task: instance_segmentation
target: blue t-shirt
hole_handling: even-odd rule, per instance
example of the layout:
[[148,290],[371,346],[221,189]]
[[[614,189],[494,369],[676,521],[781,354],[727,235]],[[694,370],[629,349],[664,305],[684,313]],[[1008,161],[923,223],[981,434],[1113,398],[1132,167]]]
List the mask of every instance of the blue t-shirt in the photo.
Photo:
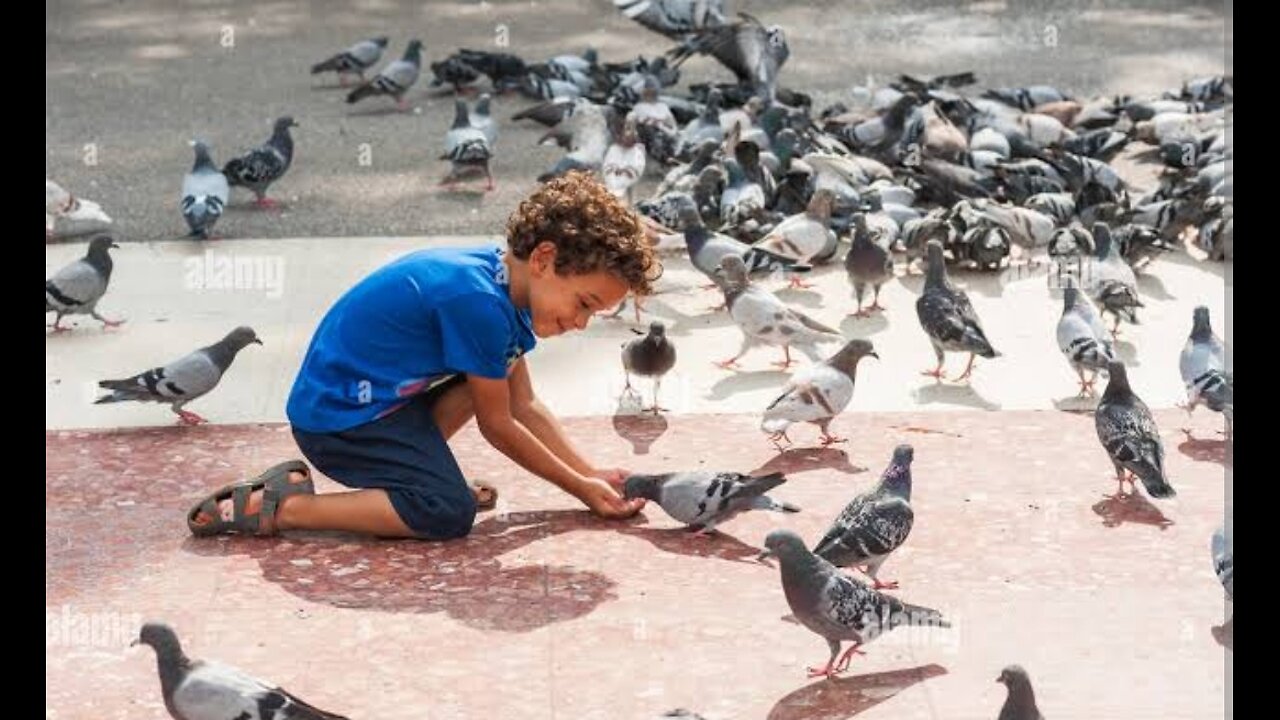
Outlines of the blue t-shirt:
[[306,432],[335,432],[350,429],[391,413],[413,397],[460,373],[496,379],[506,378],[511,364],[536,345],[528,310],[518,310],[510,300],[502,248],[492,247],[431,249],[415,252],[377,270],[344,294],[324,317],[314,335],[289,396],[287,414],[291,425]]

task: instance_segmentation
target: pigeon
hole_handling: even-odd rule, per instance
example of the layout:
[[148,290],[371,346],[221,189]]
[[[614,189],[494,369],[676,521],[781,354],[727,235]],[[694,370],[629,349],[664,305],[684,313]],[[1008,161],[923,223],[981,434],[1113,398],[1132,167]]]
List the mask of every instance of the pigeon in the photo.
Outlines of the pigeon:
[[730,315],[743,333],[743,341],[738,353],[732,358],[716,364],[723,368],[731,368],[753,346],[762,343],[784,347],[784,362],[774,364],[786,368],[795,362],[790,355],[791,346],[796,346],[812,359],[817,361],[816,344],[841,338],[839,331],[822,324],[799,311],[789,308],[771,292],[753,284],[748,276],[748,268],[742,257],[737,255],[726,255],[720,262],[725,277],[722,288]]
[[1113,362],[1108,365],[1109,382],[1095,413],[1095,425],[1099,440],[1111,459],[1116,472],[1120,495],[1124,493],[1124,483],[1126,479],[1133,485],[1135,476],[1142,481],[1149,495],[1154,498],[1171,498],[1176,494],[1166,477],[1164,465],[1164,452],[1158,429],[1148,407],[1130,388],[1124,363]]
[[[766,235],[752,245],[773,255],[794,260],[798,264],[807,266],[828,261],[837,252],[837,236],[830,228],[831,210],[836,198],[832,191],[825,189],[815,191],[805,211],[785,218]],[[791,275],[791,287],[811,287],[802,281],[800,275]]]
[[[1118,360],[1111,338],[1096,307],[1075,285],[1073,278],[1068,277],[1063,292],[1063,310],[1056,329],[1056,336],[1059,348],[1079,377],[1081,396],[1092,395],[1097,375],[1106,370],[1109,364]],[[1092,370],[1092,375],[1087,381],[1084,374],[1085,370]]]
[[440,185],[451,185],[459,181],[482,175],[487,180],[486,191],[494,190],[494,183],[489,164],[492,153],[485,131],[474,126],[469,116],[467,105],[461,98],[455,98],[455,117],[452,125],[445,138],[445,151],[439,159],[451,161],[451,171],[441,180]]
[[1136,309],[1144,306],[1138,296],[1136,277],[1132,268],[1120,255],[1118,243],[1113,242],[1110,228],[1104,222],[1096,222],[1093,227],[1093,237],[1095,245],[1095,255],[1087,270],[1086,286],[1093,299],[1101,305],[1103,310],[1112,314],[1116,320],[1111,333],[1116,335],[1122,318],[1137,325]]
[[398,108],[402,110],[409,109],[403,97],[418,80],[421,68],[422,42],[414,38],[409,43],[402,57],[390,63],[379,71],[375,77],[352,90],[345,99],[348,104],[353,104],[365,98],[381,95],[388,95],[395,98]]
[[484,92],[479,97],[470,114],[470,121],[472,126],[482,131],[490,148],[493,148],[497,138],[498,127],[491,116],[491,106],[492,98],[490,94]]
[[614,196],[625,200],[630,204],[632,189],[643,175],[646,163],[646,150],[644,145],[639,142],[635,121],[627,119],[623,121],[622,131],[606,151],[601,162],[601,173],[605,186]]
[[701,30],[723,26],[727,22],[724,12],[724,0],[613,0],[613,4],[627,17],[649,29],[674,39],[678,39]]
[[222,171],[231,187],[245,187],[254,192],[257,204],[262,207],[275,206],[275,202],[266,197],[267,188],[281,178],[291,166],[295,145],[288,129],[299,126],[292,117],[284,116],[275,121],[272,135],[267,142],[243,155],[227,162]]
[[[868,225],[866,213],[858,213],[853,216],[854,230],[850,249],[845,258],[845,267],[850,281],[853,287],[858,309],[852,314],[858,317],[865,317],[878,310],[883,311],[883,307],[879,305],[878,300],[882,285],[894,277],[894,264],[887,234],[875,231]],[[864,310],[863,305],[863,297],[868,285],[873,286],[874,296],[872,304]]]
[[1228,596],[1233,600],[1233,545],[1232,538],[1228,536],[1225,525],[1218,528],[1212,536],[1211,549],[1214,571],[1224,588]]
[[[787,529],[778,529],[770,532],[765,540],[766,550],[779,559],[784,593],[795,618],[804,626],[827,640],[831,654],[824,668],[809,668],[809,677],[831,677],[847,669],[853,654],[885,632],[904,626],[951,627],[938,610],[909,604],[874,590],[858,580],[842,573],[828,561],[810,552],[799,535]],[[850,640],[854,643],[837,662],[843,640]]]
[[787,503],[773,500],[765,494],[787,480],[783,472],[754,477],[734,472],[695,471],[647,475],[632,475],[625,480],[624,497],[628,499],[644,498],[658,503],[668,515],[705,537],[710,535],[717,525],[749,510],[766,510],[780,512],[799,512],[799,508]]
[[54,333],[71,329],[60,326],[60,321],[65,315],[87,314],[99,321],[106,327],[117,327],[125,320],[109,320],[97,313],[96,306],[107,290],[114,263],[109,254],[109,249],[119,247],[110,236],[102,235],[91,240],[86,255],[62,268],[46,281],[46,313],[55,312]]
[[1221,340],[1214,333],[1210,324],[1209,309],[1203,305],[1193,310],[1193,326],[1189,337],[1180,354],[1179,365],[1180,373],[1188,394],[1188,402],[1185,407],[1189,415],[1202,402],[1213,411],[1224,413],[1230,428],[1233,418],[1233,387],[1232,374],[1226,370],[1225,350]]
[[792,375],[782,393],[770,403],[764,413],[761,429],[770,435],[775,444],[780,440],[789,440],[785,432],[793,422],[808,422],[818,425],[821,432],[821,445],[825,447],[846,440],[830,434],[829,423],[848,406],[852,399],[856,380],[857,366],[864,356],[879,358],[870,340],[853,339],[827,360],[802,368]]
[[199,349],[165,366],[154,368],[129,378],[99,381],[99,387],[113,392],[96,400],[95,404],[131,401],[168,403],[183,424],[193,425],[208,421],[194,413],[186,410],[184,406],[214,389],[241,349],[250,344],[263,344],[251,328],[244,326],[237,328],[215,344]]
[[880,581],[877,571],[891,553],[904,543],[912,528],[914,516],[910,501],[912,486],[911,465],[914,453],[912,445],[904,444],[895,448],[892,459],[875,488],[854,498],[842,511],[824,536],[813,549],[813,553],[840,568],[865,566],[867,575],[874,581],[873,589],[897,589],[897,581]]
[[474,91],[472,84],[477,82],[482,74],[479,70],[473,67],[465,61],[455,56],[441,61],[431,63],[430,67],[433,77],[429,87],[439,87],[447,83],[453,86],[455,93],[468,93]]
[[585,99],[579,99],[575,103],[572,113],[567,117],[570,151],[556,163],[551,170],[537,177],[538,182],[545,182],[574,170],[595,171],[600,168],[604,155],[610,144],[609,122],[613,112],[611,107],[599,105]]
[[529,72],[527,64],[517,56],[505,53],[459,49],[454,56],[488,77],[496,91],[503,92],[517,88]]
[[381,36],[356,43],[345,50],[311,67],[311,74],[316,75],[325,72],[334,72],[338,74],[340,84],[345,87],[347,74],[355,74],[363,81],[365,71],[379,61],[388,43],[388,37]]
[[927,245],[927,274],[924,289],[916,305],[918,319],[933,346],[938,363],[937,367],[922,373],[940,379],[944,379],[945,352],[969,352],[970,358],[965,370],[956,380],[964,380],[971,376],[975,357],[994,358],[1000,355],[986,338],[980,321],[966,293],[953,285],[947,275],[941,242],[931,239]]
[[631,383],[631,374],[654,378],[654,402],[652,407],[648,409],[656,415],[664,409],[659,406],[658,398],[661,380],[674,366],[676,359],[676,348],[666,336],[664,323],[655,321],[650,324],[648,333],[644,334],[637,330],[633,331],[644,336],[623,344],[621,356],[626,378],[625,392],[634,392]]
[[704,717],[698,714],[684,708],[678,708],[667,712],[660,716],[662,718],[676,718],[682,720],[706,720]]
[[778,72],[789,56],[789,48],[784,31],[778,26],[765,26],[756,18],[745,13],[738,13],[741,19],[731,24],[696,31],[690,38],[667,54],[673,59],[672,66],[677,68],[693,54],[709,54],[734,73],[739,82],[750,86],[755,94],[769,102],[776,100]]
[[798,270],[794,261],[771,254],[759,248],[755,248],[727,235],[712,232],[705,226],[694,201],[689,195],[680,193],[672,196],[671,201],[683,232],[690,259],[695,268],[718,283],[723,279],[721,262],[725,257],[733,255],[742,259],[749,274],[787,269]]
[[349,720],[344,716],[318,709],[281,688],[250,675],[237,668],[214,661],[192,660],[186,656],[173,629],[161,623],[147,623],[142,627],[138,638],[131,645],[145,644],[154,648],[165,707],[173,720]]
[[1017,665],[1011,665],[1004,668],[997,679],[999,683],[1006,685],[1008,693],[997,720],[1045,720],[1037,707],[1031,682],[1025,669]]
[[195,161],[192,171],[186,175],[183,182],[181,207],[192,236],[208,239],[213,228],[220,217],[229,199],[229,184],[225,176],[215,166],[210,156],[207,144],[199,140],[191,142],[195,153]]

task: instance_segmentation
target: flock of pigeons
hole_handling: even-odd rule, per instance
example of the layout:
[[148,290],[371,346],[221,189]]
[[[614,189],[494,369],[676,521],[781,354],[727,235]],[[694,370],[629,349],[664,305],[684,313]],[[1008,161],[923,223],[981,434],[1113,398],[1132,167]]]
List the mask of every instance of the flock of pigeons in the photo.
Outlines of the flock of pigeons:
[[[722,0],[613,0],[627,16],[677,42],[665,56],[606,64],[592,51],[531,64],[513,55],[463,49],[430,66],[435,84],[468,93],[486,82],[494,95],[515,91],[540,101],[512,118],[537,122],[568,152],[539,179],[588,170],[642,215],[654,244],[684,246],[693,264],[720,291],[744,341],[726,369],[758,345],[781,347],[788,368],[793,346],[815,362],[797,370],[763,414],[761,428],[780,448],[792,424],[814,423],[824,446],[841,441],[829,424],[851,404],[859,360],[878,356],[870,339],[849,339],[787,304],[755,279],[777,273],[799,287],[816,267],[843,259],[860,317],[880,310],[879,289],[895,275],[895,256],[924,264],[926,279],[916,307],[919,323],[934,347],[937,364],[925,373],[943,380],[946,353],[969,354],[959,381],[969,377],[976,357],[1000,357],[965,292],[949,279],[948,265],[996,270],[1043,249],[1062,284],[1063,309],[1056,331],[1059,348],[1079,379],[1083,397],[1104,373],[1108,382],[1095,411],[1097,437],[1115,467],[1120,489],[1139,480],[1154,499],[1174,496],[1153,414],[1131,387],[1112,342],[1122,322],[1136,323],[1142,303],[1135,274],[1165,252],[1181,252],[1188,238],[1212,261],[1232,258],[1231,148],[1225,142],[1233,93],[1231,77],[1199,78],[1159,98],[1074,99],[1048,85],[960,92],[977,82],[970,72],[923,80],[904,76],[884,87],[855,87],[851,105],[838,104],[815,113],[809,96],[779,84],[790,51],[784,31],[745,14],[730,22]],[[883,633],[904,625],[949,626],[941,613],[880,592],[897,586],[878,577],[880,567],[911,531],[911,445],[898,446],[877,487],[852,500],[813,549],[789,529],[769,533],[762,556],[778,558],[786,599],[799,622],[828,641],[831,658],[810,676],[831,676],[846,669],[854,652]],[[139,640],[156,648],[166,708],[178,720],[245,718],[338,718],[233,668],[186,659],[171,628],[148,624]],[[798,511],[766,495],[787,478],[712,472],[632,476],[624,494],[653,500],[676,520],[704,535],[746,510]],[[268,142],[217,169],[204,143],[194,142],[195,164],[184,183],[183,214],[194,236],[209,237],[233,186],[247,187],[265,205],[267,189],[291,167],[293,118],[282,117]],[[213,389],[240,349],[259,340],[250,328],[237,328],[220,342],[128,379],[103,381],[104,401],[166,401],[185,424],[204,420],[182,406]],[[1200,404],[1223,414],[1232,440],[1233,387],[1223,348],[1204,306],[1196,308],[1179,364],[1191,411]],[[362,41],[310,68],[359,78],[348,103],[384,95],[401,105],[420,75],[424,48],[418,40],[367,81],[363,75],[381,59],[389,38]],[[46,311],[56,313],[55,332],[64,315],[85,314],[113,326],[95,310],[112,274],[109,236],[93,239],[86,256],[56,273],[46,284]],[[442,156],[453,164],[444,184],[481,176],[493,187],[490,166],[497,129],[486,93],[472,109],[459,97]],[[676,350],[660,321],[621,349],[629,394],[632,375],[653,378],[655,414],[661,378],[675,366]],[[1041,719],[1026,670],[1010,665],[999,677],[1010,689],[1000,720]],[[1138,196],[1110,163],[1131,145],[1143,148],[1132,157],[1164,166],[1158,188]],[[696,84],[676,95],[681,63],[695,55],[711,55],[734,74],[734,82]],[[1214,568],[1229,596],[1233,593],[1231,538],[1220,528],[1211,543]],[[635,182],[656,167],[664,177],[650,198],[632,198]],[[823,360],[816,346],[835,341],[844,346]],[[840,569],[863,568],[872,585]]]

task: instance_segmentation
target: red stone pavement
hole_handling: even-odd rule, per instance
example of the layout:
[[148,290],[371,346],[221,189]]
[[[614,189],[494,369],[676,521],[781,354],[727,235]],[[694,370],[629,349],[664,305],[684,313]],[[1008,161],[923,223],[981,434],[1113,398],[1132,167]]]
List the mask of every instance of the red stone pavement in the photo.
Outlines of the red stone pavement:
[[[264,425],[46,432],[46,719],[165,718],[151,650],[127,647],[142,620],[160,619],[176,627],[190,656],[220,659],[277,682],[318,706],[359,719],[648,719],[682,706],[711,719],[995,718],[1005,693],[994,680],[1006,663],[1027,667],[1047,718],[1202,720],[1224,717],[1225,667],[1232,641],[1229,609],[1209,563],[1209,536],[1223,518],[1227,468],[1218,415],[1157,411],[1176,499],[1109,498],[1116,486],[1089,415],[1060,412],[856,413],[835,423],[849,443],[815,450],[816,429],[796,428],[797,449],[778,455],[749,416],[577,418],[565,424],[597,462],[645,472],[698,468],[787,471],[791,480],[772,494],[802,507],[798,515],[748,514],[729,522],[715,540],[692,539],[653,504],[634,522],[596,521],[571,498],[510,465],[468,427],[453,443],[468,476],[497,482],[504,493],[498,509],[481,517],[469,539],[444,544],[312,534],[273,539],[193,539],[182,515],[205,492],[298,454],[286,426]],[[871,643],[839,680],[808,680],[804,668],[826,658],[825,642],[789,619],[776,568],[753,560],[766,532],[784,525],[815,541],[849,498],[873,484],[899,442],[914,443],[914,532],[881,573],[900,582],[899,598],[943,610],[953,629],[897,630]],[[321,492],[339,488],[320,478]]]

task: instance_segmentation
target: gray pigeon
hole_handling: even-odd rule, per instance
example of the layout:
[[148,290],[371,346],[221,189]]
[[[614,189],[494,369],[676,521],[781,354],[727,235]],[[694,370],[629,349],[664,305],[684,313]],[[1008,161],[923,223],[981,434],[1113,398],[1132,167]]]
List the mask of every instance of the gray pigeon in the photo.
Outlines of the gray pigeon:
[[[807,628],[823,637],[830,647],[830,658],[822,669],[809,668],[809,677],[831,677],[847,669],[851,657],[863,645],[872,641],[883,633],[902,626],[951,627],[939,611],[906,603],[872,589],[863,583],[842,573],[828,561],[810,552],[799,535],[785,528],[769,532],[765,542],[766,549],[779,559],[784,593],[795,618]],[[854,643],[836,663],[843,640],[850,640]]]
[[784,31],[778,26],[765,26],[756,18],[745,13],[738,13],[741,19],[732,24],[698,30],[689,39],[667,53],[673,59],[672,67],[677,68],[693,54],[709,54],[735,74],[739,82],[750,86],[754,93],[769,102],[776,100],[778,73],[789,57],[789,48]]
[[1211,549],[1214,569],[1228,596],[1233,599],[1233,543],[1232,538],[1228,536],[1225,525],[1216,530],[1212,536]]
[[165,366],[152,369],[126,379],[99,381],[98,386],[113,392],[96,400],[95,404],[131,401],[168,403],[184,424],[197,424],[208,421],[194,413],[183,409],[185,405],[214,389],[241,349],[250,344],[262,344],[251,328],[243,326],[237,328],[215,344],[197,350]]
[[1158,429],[1148,407],[1130,388],[1124,363],[1114,362],[1108,366],[1109,382],[1095,413],[1095,422],[1098,438],[1113,462],[1121,495],[1126,478],[1133,485],[1133,476],[1141,479],[1149,495],[1155,498],[1171,498],[1176,494],[1165,476],[1163,448]]
[[1122,319],[1134,324],[1138,324],[1136,309],[1144,306],[1138,297],[1137,280],[1132,268],[1120,254],[1118,244],[1113,241],[1110,227],[1100,221],[1093,226],[1093,238],[1095,245],[1095,256],[1087,271],[1086,287],[1093,299],[1101,305],[1102,309],[1116,317],[1112,333],[1115,334]]
[[[1056,338],[1060,349],[1078,375],[1081,389],[1081,397],[1094,392],[1093,386],[1099,373],[1106,370],[1109,363],[1118,360],[1110,337],[1099,313],[1090,300],[1075,286],[1074,279],[1067,277],[1063,294],[1064,302],[1062,314],[1057,325]],[[1091,370],[1093,375],[1086,381],[1084,370]]]
[[414,38],[409,43],[402,57],[386,65],[375,77],[352,90],[345,99],[348,104],[353,104],[367,97],[386,95],[394,97],[400,110],[409,109],[403,97],[419,78],[421,66],[422,42]]
[[892,459],[875,489],[854,498],[839,515],[825,535],[814,548],[813,553],[840,568],[865,566],[867,575],[874,581],[874,589],[897,589],[897,581],[882,581],[877,577],[878,570],[891,553],[904,543],[912,528],[914,516],[910,501],[912,486],[911,464],[913,460],[913,446],[904,444],[895,449]]
[[311,71],[312,75],[328,72],[334,72],[338,74],[340,84],[345,87],[347,74],[355,74],[363,81],[363,72],[379,61],[388,43],[388,37],[381,36],[359,42],[323,61],[312,66]]
[[89,244],[88,251],[84,257],[67,265],[46,281],[46,312],[56,312],[53,328],[55,332],[70,330],[59,325],[64,315],[88,314],[108,327],[119,326],[124,320],[108,320],[97,313],[96,306],[107,290],[114,263],[109,254],[109,249],[119,247],[111,237],[103,235],[94,238]]
[[131,645],[145,644],[154,648],[165,708],[174,720],[349,720],[344,716],[318,709],[279,687],[252,676],[234,667],[213,661],[192,660],[185,655],[175,632],[165,624],[147,622]]
[[935,369],[923,373],[940,379],[944,377],[945,352],[969,352],[970,356],[967,368],[956,380],[964,380],[971,375],[975,356],[994,358],[1000,356],[986,337],[979,319],[966,293],[953,285],[948,278],[941,243],[931,239],[927,245],[927,274],[924,289],[916,305],[918,319],[933,345],[938,364]]
[[192,142],[195,154],[195,161],[192,171],[186,175],[183,182],[181,206],[183,215],[191,231],[191,236],[209,239],[211,231],[221,216],[229,198],[230,188],[226,177],[217,169],[211,158],[208,145],[202,141],[197,140]]
[[455,117],[452,125],[445,138],[445,151],[439,159],[451,161],[451,170],[441,182],[440,185],[451,185],[459,181],[481,175],[487,179],[486,191],[493,190],[494,185],[489,163],[492,153],[485,132],[480,128],[473,126],[468,113],[467,104],[459,97],[455,102]]
[[1213,411],[1225,413],[1230,428],[1233,420],[1233,383],[1232,374],[1226,370],[1224,345],[1214,333],[1210,323],[1209,309],[1203,305],[1193,310],[1193,328],[1180,356],[1180,372],[1188,394],[1187,412],[1191,413],[1201,401]]
[[755,477],[733,472],[696,471],[646,475],[631,475],[625,482],[624,495],[627,499],[644,498],[658,503],[668,515],[704,536],[710,534],[717,525],[749,510],[768,510],[782,512],[798,512],[799,508],[784,502],[776,501],[764,494],[787,481],[785,475],[778,473]]
[[622,11],[625,16],[649,29],[674,39],[678,39],[693,32],[708,28],[720,27],[726,23],[724,12],[724,0],[613,0],[614,5]]
[[749,349],[758,344],[781,346],[784,350],[784,362],[775,364],[785,368],[796,362],[790,357],[790,349],[793,344],[813,360],[818,360],[816,345],[823,342],[830,342],[841,338],[840,332],[819,322],[799,311],[787,307],[776,295],[752,283],[747,273],[747,267],[742,257],[728,254],[721,261],[724,278],[722,288],[730,315],[743,333],[743,341],[737,354],[732,358],[716,364],[724,368],[732,367]]
[[761,429],[770,434],[775,443],[786,438],[786,430],[794,422],[810,422],[818,425],[821,432],[821,443],[823,447],[846,441],[831,434],[829,430],[830,422],[848,406],[852,399],[856,380],[857,367],[862,358],[869,356],[879,359],[870,340],[855,339],[849,341],[841,350],[826,360],[800,369],[792,375],[782,393],[772,401],[764,413]]
[[491,106],[492,96],[488,93],[483,93],[479,97],[470,114],[470,121],[472,126],[482,131],[491,150],[496,143],[498,127],[491,116]]
[[292,117],[286,116],[275,120],[273,133],[267,142],[243,155],[227,162],[222,171],[231,187],[246,187],[255,193],[257,205],[264,207],[275,206],[275,202],[266,197],[267,188],[284,175],[291,166],[294,150],[293,140],[289,132],[290,128],[299,126]]
[[654,381],[654,402],[652,407],[647,409],[657,414],[663,410],[659,405],[659,391],[662,377],[672,369],[676,361],[676,350],[674,345],[666,336],[664,323],[655,321],[650,324],[648,333],[644,334],[637,330],[633,331],[644,336],[623,344],[621,356],[626,378],[626,392],[632,393],[631,377],[632,373],[645,377],[652,377]]
[[[850,281],[853,286],[858,308],[853,314],[858,317],[865,317],[876,310],[885,310],[878,303],[879,294],[883,284],[893,278],[894,266],[890,246],[889,237],[870,228],[865,213],[858,213],[853,216],[854,229],[850,249],[845,258],[845,267]],[[863,298],[868,284],[874,288],[873,302],[867,309],[863,310]]]
[[1045,720],[1037,707],[1032,686],[1027,671],[1017,665],[1010,665],[1003,669],[996,681],[1007,686],[1008,693],[997,720]]
[[[752,246],[777,256],[790,259],[799,265],[806,266],[827,261],[834,256],[837,250],[837,235],[830,229],[832,206],[836,199],[834,192],[826,188],[816,190],[804,212],[789,216],[780,222],[766,235]],[[810,287],[794,274],[791,279],[792,287]],[[740,143],[744,147],[754,147],[753,143]]]
[[804,268],[793,260],[774,255],[762,249],[753,247],[727,235],[710,231],[703,222],[692,197],[684,193],[671,195],[670,201],[682,228],[691,263],[698,270],[718,284],[723,279],[722,260],[731,254],[742,259],[749,274],[767,273],[787,269],[803,272]]

